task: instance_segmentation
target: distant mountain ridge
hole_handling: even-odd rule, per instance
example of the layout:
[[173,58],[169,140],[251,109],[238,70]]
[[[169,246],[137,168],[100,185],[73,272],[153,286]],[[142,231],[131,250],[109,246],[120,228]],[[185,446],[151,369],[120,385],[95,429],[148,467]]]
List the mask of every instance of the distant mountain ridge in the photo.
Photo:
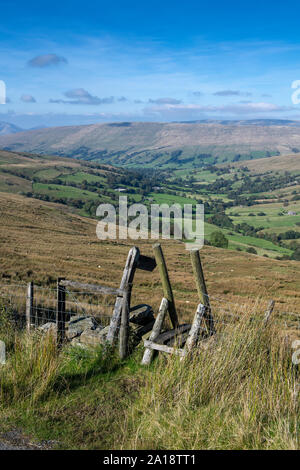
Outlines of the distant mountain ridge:
[[0,121],[0,136],[5,135],[17,133],[24,131],[21,128],[10,123]]
[[265,157],[282,154],[300,153],[300,121],[266,120],[241,121],[210,121],[175,123],[137,122],[119,122],[78,126],[72,126],[45,128],[7,135],[0,137],[0,148],[8,150],[44,154],[50,154],[97,161],[119,166],[166,167],[195,167],[211,163],[220,163]]

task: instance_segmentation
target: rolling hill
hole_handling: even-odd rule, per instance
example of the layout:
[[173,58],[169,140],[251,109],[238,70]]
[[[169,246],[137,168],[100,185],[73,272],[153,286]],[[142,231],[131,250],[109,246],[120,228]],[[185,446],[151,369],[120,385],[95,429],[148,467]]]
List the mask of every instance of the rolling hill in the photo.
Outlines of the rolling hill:
[[245,167],[245,166],[256,173],[263,173],[267,171],[278,172],[283,172],[287,171],[294,172],[300,172],[300,153],[294,153],[290,154],[281,156],[274,156],[267,159],[264,158],[253,160],[242,161],[233,163],[233,166],[237,168]]
[[5,135],[12,134],[20,132],[22,132],[22,130],[21,128],[10,123],[4,122],[0,122],[0,136]]
[[163,123],[156,123],[128,122],[59,127],[34,130],[0,137],[0,148],[8,150],[46,154],[51,154],[96,161],[121,166],[135,166],[173,168],[183,167],[190,168],[200,166],[204,163],[218,163],[266,157],[272,155],[287,154],[300,151],[300,128],[299,123],[291,121],[259,121]]

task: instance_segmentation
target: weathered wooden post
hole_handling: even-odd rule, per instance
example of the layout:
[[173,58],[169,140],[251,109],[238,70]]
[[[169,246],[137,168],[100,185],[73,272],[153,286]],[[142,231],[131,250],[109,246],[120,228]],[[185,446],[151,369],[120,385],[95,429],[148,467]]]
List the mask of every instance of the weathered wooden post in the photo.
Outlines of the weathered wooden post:
[[[132,247],[129,252],[120,285],[120,289],[123,290],[129,285],[127,284],[132,284],[134,276],[138,262],[140,254],[140,250],[136,247]],[[120,323],[121,312],[123,303],[123,297],[118,296],[116,300],[107,336],[108,343],[113,344],[117,337],[117,331],[119,327]],[[129,295],[128,303],[130,308],[130,293]]]
[[[155,341],[159,335],[162,328],[166,313],[168,309],[168,300],[164,297],[161,302],[159,312],[156,318],[151,334],[149,338],[149,341],[154,342],[156,342]],[[149,365],[151,362],[153,357],[154,351],[153,349],[147,348],[146,348],[144,352],[143,358],[141,364],[145,365]]]
[[59,283],[65,278],[58,278],[57,283],[57,303],[56,316],[57,338],[57,343],[58,347],[61,347],[64,341],[65,337],[65,326],[66,316],[65,307],[66,291],[64,286]]
[[202,321],[206,313],[207,307],[204,305],[200,303],[197,308],[191,328],[186,342],[185,349],[189,352],[194,348],[196,344],[199,337],[201,326]]
[[273,311],[275,305],[275,301],[274,300],[270,300],[268,307],[265,313],[264,320],[264,326],[266,327],[268,324]]
[[193,271],[194,276],[197,290],[201,304],[206,307],[205,315],[204,316],[209,336],[215,333],[214,323],[209,300],[201,262],[200,258],[199,249],[195,250],[191,250],[190,254]]
[[5,365],[6,363],[6,346],[4,342],[5,341],[0,340],[0,365]]
[[128,285],[124,291],[123,301],[122,305],[121,322],[120,326],[119,345],[119,353],[121,360],[125,359],[127,357],[129,348],[129,311],[129,302],[131,289],[132,285]]
[[28,283],[27,288],[26,307],[26,323],[27,331],[30,332],[31,328],[31,326],[34,322],[33,307],[34,287],[33,283],[32,281]]
[[168,273],[166,264],[160,243],[155,243],[153,247],[155,258],[159,271],[163,289],[163,293],[168,302],[168,308],[173,328],[177,328],[179,325],[172,289]]

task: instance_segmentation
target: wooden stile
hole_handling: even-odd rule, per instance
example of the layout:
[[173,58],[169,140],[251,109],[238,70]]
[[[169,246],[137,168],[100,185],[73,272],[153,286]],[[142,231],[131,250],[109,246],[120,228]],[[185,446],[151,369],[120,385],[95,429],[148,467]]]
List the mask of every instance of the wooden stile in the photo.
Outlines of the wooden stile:
[[179,324],[176,310],[174,298],[166,264],[162,250],[161,245],[157,242],[153,247],[156,263],[158,267],[162,284],[164,297],[168,300],[168,307],[169,313],[173,328],[177,328]]
[[[168,308],[168,300],[164,297],[161,302],[160,308],[152,330],[151,334],[149,338],[149,341],[154,342],[159,335],[161,331],[163,324]],[[149,365],[152,361],[154,352],[152,348],[147,348],[146,346],[141,364],[145,365]]]
[[[140,254],[140,250],[136,247],[132,247],[129,252],[120,285],[120,290],[123,291],[126,289],[129,284],[132,284],[134,276],[137,266]],[[107,336],[108,343],[112,345],[116,341],[118,334],[118,330],[120,323],[123,300],[122,296],[118,296],[116,300]],[[130,309],[130,295],[129,293],[128,303]]]

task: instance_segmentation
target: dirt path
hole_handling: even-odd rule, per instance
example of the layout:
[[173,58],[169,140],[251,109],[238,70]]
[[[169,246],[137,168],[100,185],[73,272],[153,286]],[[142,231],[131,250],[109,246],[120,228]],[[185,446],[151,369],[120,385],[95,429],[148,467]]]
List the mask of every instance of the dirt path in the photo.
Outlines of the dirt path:
[[40,443],[34,443],[27,437],[23,435],[21,431],[17,430],[13,430],[5,433],[0,433],[0,451],[5,450],[48,450],[52,448],[55,443],[52,441],[44,441]]

